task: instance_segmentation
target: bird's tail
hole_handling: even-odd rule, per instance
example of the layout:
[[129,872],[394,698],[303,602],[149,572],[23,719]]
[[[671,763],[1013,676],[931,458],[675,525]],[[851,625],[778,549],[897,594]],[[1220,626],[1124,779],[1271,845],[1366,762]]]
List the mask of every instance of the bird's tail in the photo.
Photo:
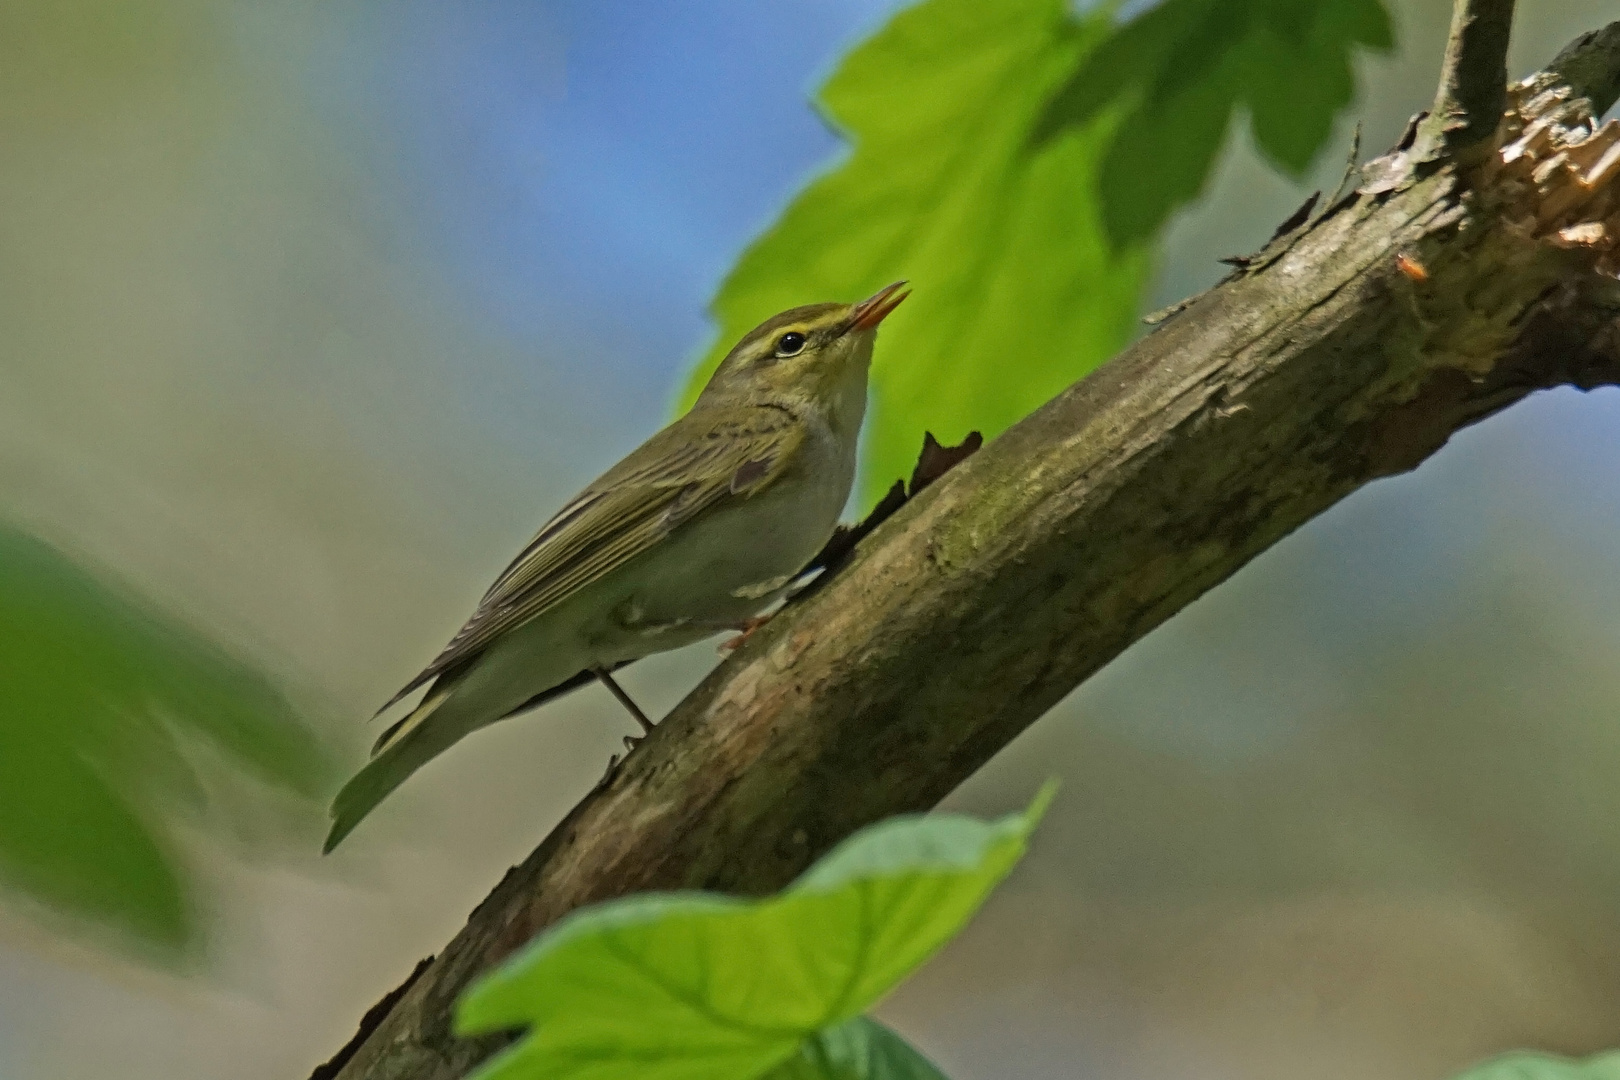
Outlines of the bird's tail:
[[373,808],[424,764],[452,745],[471,729],[457,723],[444,707],[451,696],[450,689],[441,689],[429,694],[419,706],[388,730],[376,743],[371,760],[337,794],[331,808],[332,825],[323,849],[326,854],[334,849]]

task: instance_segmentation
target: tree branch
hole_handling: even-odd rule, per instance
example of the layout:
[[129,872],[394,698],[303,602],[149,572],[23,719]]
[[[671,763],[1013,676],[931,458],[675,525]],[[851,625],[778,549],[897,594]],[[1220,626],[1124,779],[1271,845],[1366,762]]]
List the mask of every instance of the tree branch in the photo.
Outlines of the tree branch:
[[1495,133],[1505,107],[1506,59],[1510,39],[1514,0],[1455,0],[1439,88],[1423,136],[1427,150],[1455,155],[1489,139]]
[[1346,197],[1303,228],[1280,236],[1226,281],[928,487],[867,538],[828,584],[762,629],[688,696],[600,790],[590,795],[491,894],[440,956],[326,1070],[345,1080],[454,1080],[500,1043],[455,1039],[449,1031],[453,1001],[475,976],[575,907],[637,890],[690,887],[759,894],[780,887],[849,832],[892,813],[929,808],[1089,674],[1305,521],[1373,479],[1414,468],[1458,430],[1544,387],[1620,383],[1620,287],[1611,277],[1616,248],[1609,221],[1620,225],[1620,126],[1598,130],[1570,101],[1620,80],[1620,49],[1605,51],[1617,24],[1562,61],[1578,82],[1563,88],[1547,73],[1509,93],[1500,151],[1468,165],[1445,158]]
[[1567,45],[1548,66],[1546,72],[1552,84],[1569,86],[1588,99],[1590,112],[1595,117],[1602,117],[1620,98],[1620,21],[1583,35]]

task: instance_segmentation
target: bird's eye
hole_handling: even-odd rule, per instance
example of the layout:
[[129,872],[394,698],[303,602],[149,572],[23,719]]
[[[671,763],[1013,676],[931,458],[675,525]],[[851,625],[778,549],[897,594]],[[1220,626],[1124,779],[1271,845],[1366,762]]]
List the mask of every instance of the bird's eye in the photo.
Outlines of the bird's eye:
[[806,343],[806,338],[804,334],[797,332],[788,332],[777,338],[775,355],[779,357],[786,357],[795,355],[802,351]]

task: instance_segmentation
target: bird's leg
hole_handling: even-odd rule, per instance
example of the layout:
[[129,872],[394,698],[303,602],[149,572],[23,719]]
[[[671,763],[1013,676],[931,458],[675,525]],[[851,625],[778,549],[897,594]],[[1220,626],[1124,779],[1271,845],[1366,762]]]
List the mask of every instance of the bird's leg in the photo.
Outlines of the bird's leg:
[[[652,732],[654,725],[637,705],[617,683],[606,668],[596,668],[593,673],[597,678],[630,713],[641,726],[646,735]],[[627,738],[627,748],[633,749],[634,742],[639,742],[639,738],[633,741]]]
[[594,789],[599,791],[607,788],[617,773],[621,759],[620,754],[611,754],[606,770]]
[[719,648],[722,654],[733,652],[744,644],[753,633],[772,619],[776,613],[772,612],[767,614],[746,619],[730,628],[740,631],[738,635],[722,643]]

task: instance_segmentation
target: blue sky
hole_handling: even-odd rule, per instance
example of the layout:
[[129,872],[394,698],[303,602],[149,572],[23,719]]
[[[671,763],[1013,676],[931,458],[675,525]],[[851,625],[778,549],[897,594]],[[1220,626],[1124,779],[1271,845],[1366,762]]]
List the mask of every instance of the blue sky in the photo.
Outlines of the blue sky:
[[737,253],[808,176],[835,158],[841,144],[809,106],[808,98],[842,50],[881,22],[895,0],[786,0],[765,4],[696,4],[659,0],[568,2],[407,0],[342,10],[301,82],[319,110],[363,130],[386,150],[372,165],[382,183],[404,194],[398,241],[435,261],[476,316],[521,339],[589,339],[609,342],[630,364],[651,366],[671,377],[708,332],[703,308]]

